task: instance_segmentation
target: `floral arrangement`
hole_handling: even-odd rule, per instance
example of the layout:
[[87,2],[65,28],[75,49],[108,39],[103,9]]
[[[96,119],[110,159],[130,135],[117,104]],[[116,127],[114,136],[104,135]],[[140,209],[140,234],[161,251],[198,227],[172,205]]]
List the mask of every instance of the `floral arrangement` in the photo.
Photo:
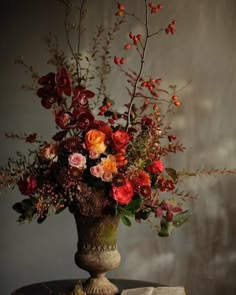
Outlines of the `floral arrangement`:
[[[131,225],[130,217],[134,217],[136,221],[147,220],[151,214],[159,221],[158,232],[159,236],[168,236],[174,228],[178,227],[188,220],[190,213],[185,207],[185,200],[192,197],[187,193],[181,192],[177,188],[182,176],[193,175],[185,171],[177,171],[172,167],[164,167],[165,159],[171,153],[184,152],[184,146],[172,132],[168,117],[173,114],[180,105],[177,87],[171,86],[167,90],[162,88],[162,79],[145,73],[145,60],[150,40],[161,33],[171,36],[176,33],[176,21],[172,20],[159,30],[152,30],[149,25],[149,18],[161,13],[164,5],[143,1],[144,15],[142,19],[127,11],[123,4],[118,3],[113,26],[107,30],[101,26],[97,27],[96,35],[92,40],[91,48],[86,52],[81,52],[80,43],[85,31],[83,24],[86,17],[85,1],[79,6],[68,0],[58,1],[66,7],[65,31],[72,58],[67,57],[59,48],[56,37],[51,35],[46,39],[50,55],[48,63],[54,66],[56,71],[40,76],[19,57],[17,63],[22,64],[32,77],[33,85],[24,85],[24,89],[33,90],[41,101],[41,106],[47,110],[51,110],[58,131],[52,137],[51,141],[45,141],[36,134],[6,134],[8,138],[19,139],[38,147],[34,150],[30,149],[27,157],[19,152],[17,160],[9,159],[8,164],[0,169],[0,189],[17,186],[19,190],[26,198],[12,206],[20,214],[19,222],[30,221],[35,218],[41,224],[51,212],[59,213],[68,207],[71,212],[78,211],[81,215],[99,217],[105,214],[120,214],[122,220],[127,226]],[[139,69],[133,71],[122,56],[112,56],[111,52],[112,42],[127,17],[134,18],[143,28],[144,34],[137,32],[127,32],[130,41],[123,44],[123,55],[137,54]],[[112,70],[122,72],[126,78],[127,102],[124,113],[117,111],[114,101],[118,101],[117,92],[114,96],[107,93],[106,78]],[[77,9],[80,17],[77,25],[69,23],[69,17],[72,9]],[[78,51],[74,50],[70,40],[70,34],[74,31],[78,32]],[[233,172],[215,170],[214,173]]]

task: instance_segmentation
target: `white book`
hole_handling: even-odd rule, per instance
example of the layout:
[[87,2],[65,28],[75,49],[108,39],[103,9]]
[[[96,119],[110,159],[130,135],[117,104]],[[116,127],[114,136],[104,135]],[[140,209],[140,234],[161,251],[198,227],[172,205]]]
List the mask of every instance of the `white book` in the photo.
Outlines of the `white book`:
[[186,293],[184,287],[145,287],[141,287],[143,288],[127,289],[122,291],[121,295],[186,295]]

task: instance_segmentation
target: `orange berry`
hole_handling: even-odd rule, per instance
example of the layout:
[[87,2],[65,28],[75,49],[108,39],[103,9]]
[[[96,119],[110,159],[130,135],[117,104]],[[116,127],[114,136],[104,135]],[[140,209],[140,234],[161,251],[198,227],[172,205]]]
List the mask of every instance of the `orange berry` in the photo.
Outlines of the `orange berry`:
[[116,14],[116,16],[123,16],[124,12],[125,11],[119,10]]
[[181,105],[180,101],[175,101],[174,103],[176,107],[177,105],[177,107]]

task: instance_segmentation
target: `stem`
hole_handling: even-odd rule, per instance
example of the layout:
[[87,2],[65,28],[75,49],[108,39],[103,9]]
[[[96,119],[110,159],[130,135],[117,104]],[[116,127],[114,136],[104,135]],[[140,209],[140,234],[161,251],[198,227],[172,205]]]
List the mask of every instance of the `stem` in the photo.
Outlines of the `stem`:
[[126,11],[125,10],[125,14],[133,17],[142,24],[145,25],[145,23],[133,13],[129,13]]
[[163,28],[161,29],[160,30],[149,35],[148,37],[151,37],[160,33],[164,30]]
[[[80,44],[82,32],[81,29],[82,22],[83,12],[85,1],[86,0],[83,0],[80,8],[79,22],[78,33],[78,38],[77,53],[78,56],[76,57],[79,58],[80,50]],[[77,69],[78,81],[79,85],[80,83],[80,73],[81,75],[80,66],[78,60],[76,62]]]
[[148,19],[147,0],[145,0],[145,19],[146,37],[145,41],[141,55],[141,62],[139,72],[134,84],[133,91],[129,105],[127,116],[127,121],[125,129],[127,131],[130,125],[131,121],[131,114],[133,102],[136,95],[137,90],[137,86],[140,78],[142,74],[144,64],[145,56],[146,51],[149,37]]

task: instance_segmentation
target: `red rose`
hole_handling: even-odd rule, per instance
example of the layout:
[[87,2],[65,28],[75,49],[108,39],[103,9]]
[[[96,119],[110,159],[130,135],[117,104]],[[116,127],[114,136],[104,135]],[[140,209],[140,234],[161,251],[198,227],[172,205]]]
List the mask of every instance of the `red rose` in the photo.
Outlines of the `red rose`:
[[124,185],[120,186],[112,186],[112,194],[114,199],[119,203],[123,205],[130,203],[134,194],[134,191],[132,185],[130,181],[126,181]]
[[147,171],[152,174],[158,174],[163,172],[164,171],[164,167],[162,161],[160,160],[156,160],[158,161],[155,161],[152,163],[146,166],[146,171]]
[[116,130],[112,135],[112,140],[113,146],[116,151],[120,151],[122,149],[126,149],[127,146],[130,139],[130,135],[126,132],[122,130]]
[[32,176],[26,176],[19,180],[17,184],[19,189],[21,193],[21,194],[26,195],[31,195],[36,191],[37,185],[37,181],[34,176],[30,175]]

